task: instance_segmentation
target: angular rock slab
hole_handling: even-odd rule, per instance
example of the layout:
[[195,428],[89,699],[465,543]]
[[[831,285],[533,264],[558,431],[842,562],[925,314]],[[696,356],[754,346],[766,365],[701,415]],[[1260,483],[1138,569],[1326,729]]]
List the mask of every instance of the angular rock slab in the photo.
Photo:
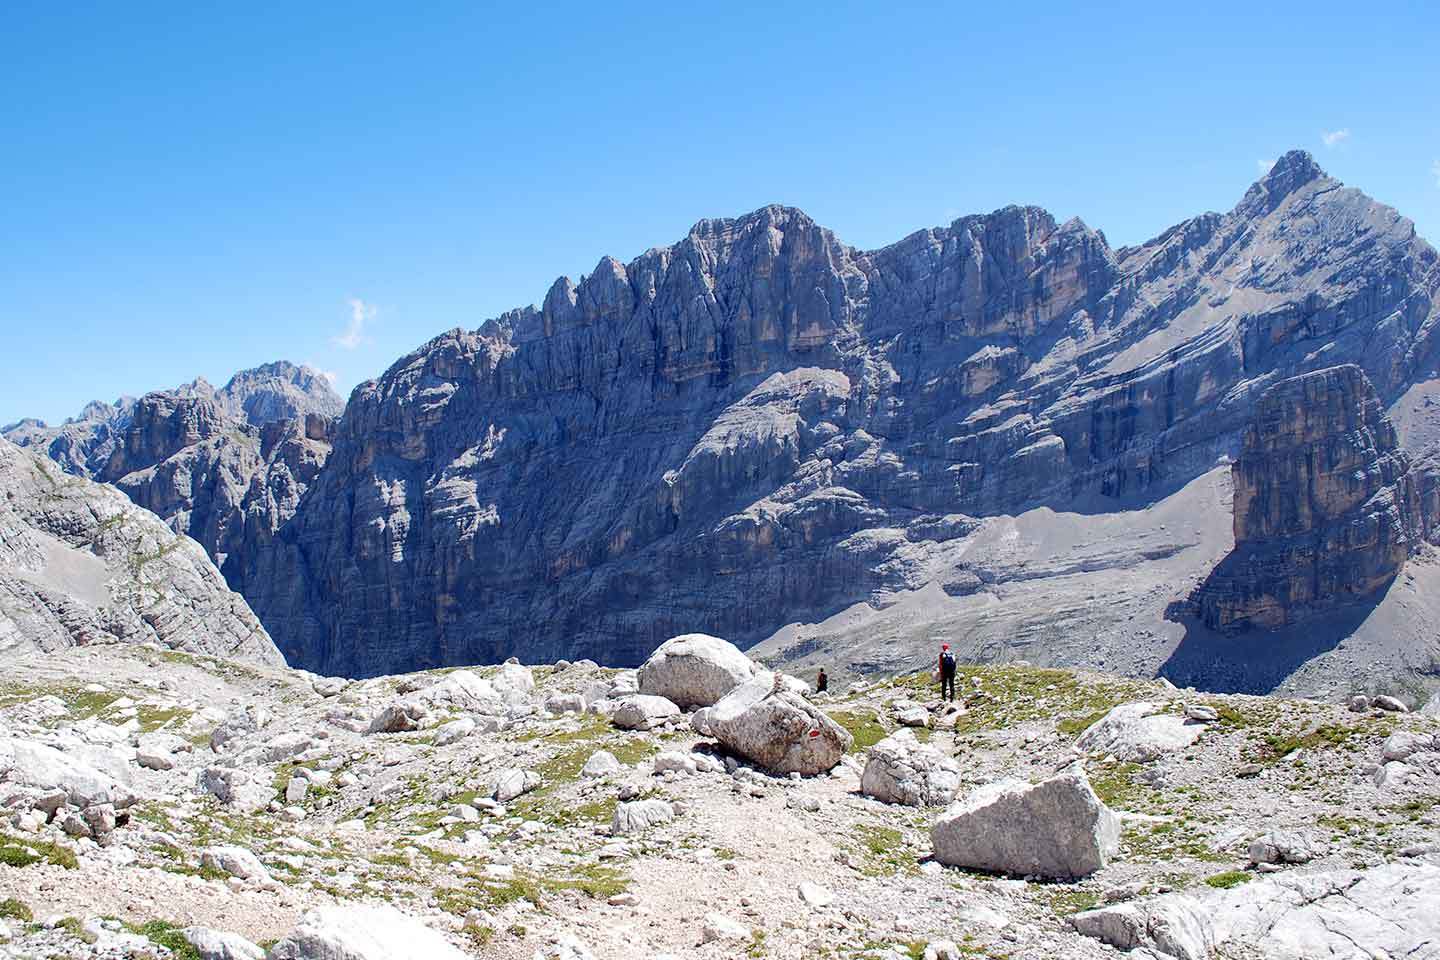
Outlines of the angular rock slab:
[[1122,761],[1142,763],[1153,761],[1166,754],[1180,751],[1194,743],[1206,729],[1203,722],[1189,721],[1183,716],[1159,713],[1163,705],[1147,702],[1136,702],[1118,706],[1084,731],[1075,743],[1078,748],[1087,752],[1113,755]]
[[828,771],[836,765],[853,743],[852,736],[823,712],[803,698],[786,690],[778,675],[761,674],[734,689],[711,708],[707,715],[707,728],[729,750],[775,773],[811,775]]
[[639,691],[643,694],[665,697],[683,710],[712,706],[737,686],[753,677],[759,670],[756,664],[731,643],[718,637],[696,633],[673,637],[662,644],[638,670]]
[[1102,868],[1119,846],[1120,822],[1095,794],[1081,768],[1075,766],[1036,785],[1015,779],[988,784],[947,808],[930,829],[935,859],[945,864],[1000,873],[1061,879],[1087,876]]
[[387,905],[370,903],[362,906],[326,907],[306,913],[293,931],[273,946],[267,955],[268,960],[467,960],[467,955],[452,945],[437,931]]

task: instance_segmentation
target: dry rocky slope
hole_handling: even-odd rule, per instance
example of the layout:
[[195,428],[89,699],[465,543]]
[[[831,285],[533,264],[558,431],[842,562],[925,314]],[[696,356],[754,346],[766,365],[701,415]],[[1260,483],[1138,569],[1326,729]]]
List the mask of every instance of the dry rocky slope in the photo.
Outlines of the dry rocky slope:
[[116,490],[60,471],[52,461],[0,439],[0,648],[8,660],[22,650],[60,651],[76,646],[117,641],[157,643],[165,647],[280,664],[284,661],[260,623],[239,595],[232,592],[197,542],[173,532],[158,517],[136,506]]
[[1379,697],[1341,704],[1178,690],[1164,682],[1015,665],[961,667],[957,702],[940,703],[927,676],[905,675],[815,695],[798,679],[770,672],[713,636],[675,638],[637,673],[583,662],[445,670],[353,681],[124,643],[11,656],[0,689],[0,957],[351,960],[734,958],[1096,960],[1125,954],[1138,960],[1293,960],[1431,956],[1440,938],[1440,721]]
[[[1432,471],[1435,431],[1425,408],[1435,385],[1440,276],[1436,253],[1401,215],[1328,177],[1306,153],[1286,154],[1227,214],[1203,214],[1138,247],[1115,249],[1079,219],[1058,225],[1043,209],[1012,207],[917,233],[879,251],[854,250],[795,209],[771,206],[739,219],[700,221],[685,239],[624,264],[607,257],[580,283],[559,279],[540,305],[438,337],[355,391],[334,432],[334,448],[285,521],[257,525],[260,541],[227,547],[224,569],[294,665],[354,676],[464,663],[587,656],[612,665],[636,665],[670,634],[704,629],[795,665],[828,664],[837,677],[902,670],[930,657],[937,634],[948,634],[968,660],[1024,659],[1151,675],[1169,663],[1197,665],[1213,626],[1168,617],[1234,548],[1230,470],[1262,394],[1288,378],[1350,364],[1373,386],[1374,407],[1393,412],[1415,468]],[[1403,576],[1369,578],[1371,593],[1329,592],[1273,617],[1250,616],[1254,678],[1236,670],[1233,685],[1306,690],[1379,682],[1432,683],[1437,643],[1429,597],[1436,570],[1417,537]],[[1297,640],[1290,622],[1340,604],[1343,614],[1308,620]],[[1326,649],[1336,670],[1300,670]],[[1417,475],[1420,504],[1434,482]]]

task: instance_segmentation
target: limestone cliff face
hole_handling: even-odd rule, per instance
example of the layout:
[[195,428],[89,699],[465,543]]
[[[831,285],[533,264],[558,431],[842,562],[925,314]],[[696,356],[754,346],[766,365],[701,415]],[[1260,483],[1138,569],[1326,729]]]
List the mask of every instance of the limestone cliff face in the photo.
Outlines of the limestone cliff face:
[[21,421],[5,433],[20,446],[45,449],[67,472],[116,485],[136,503],[161,517],[177,532],[198,540],[218,567],[244,537],[259,545],[290,515],[306,485],[315,477],[329,452],[335,417],[344,406],[325,378],[311,368],[281,361],[238,373],[218,391],[202,378],[173,389],[108,404],[92,404],[77,418],[54,430],[37,421]]
[[1233,630],[1244,626],[1281,627],[1370,595],[1393,579],[1422,540],[1425,523],[1416,479],[1371,383],[1358,366],[1348,364],[1307,373],[1278,383],[1262,397],[1233,468],[1235,551],[1215,571],[1194,597],[1207,627]]
[[0,439],[0,651],[16,647],[50,650],[93,643],[154,641],[170,648],[278,664],[284,662],[263,627],[239,595],[232,592],[198,544],[173,532],[159,519],[112,488],[61,472],[52,461]]
[[1079,220],[1059,225],[1041,209],[1014,207],[914,234],[883,250],[856,251],[794,209],[771,206],[739,219],[702,221],[681,241],[623,264],[607,257],[580,283],[559,279],[541,303],[435,339],[357,389],[336,428],[334,450],[286,522],[230,552],[225,568],[293,661],[324,671],[370,673],[465,662],[586,656],[632,664],[668,636],[697,629],[752,643],[792,620],[826,617],[854,603],[937,582],[959,592],[976,590],[947,547],[974,527],[968,516],[1012,513],[1039,504],[1090,509],[1149,502],[1235,454],[1258,397],[1276,380],[1349,361],[1387,398],[1433,361],[1440,277],[1435,253],[1400,215],[1327,177],[1307,154],[1289,154],[1227,214],[1203,214],[1138,247],[1117,250]]

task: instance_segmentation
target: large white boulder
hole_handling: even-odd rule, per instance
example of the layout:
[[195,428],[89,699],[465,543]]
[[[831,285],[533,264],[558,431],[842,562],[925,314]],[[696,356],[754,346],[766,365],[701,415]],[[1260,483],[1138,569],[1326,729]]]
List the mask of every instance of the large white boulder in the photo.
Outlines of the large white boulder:
[[512,767],[503,770],[497,775],[493,797],[498,803],[507,803],[522,795],[538,788],[542,782],[540,775],[532,771]]
[[202,960],[263,960],[266,952],[255,944],[239,935],[206,927],[197,926],[185,928],[182,933],[185,939],[195,950]]
[[643,694],[663,697],[673,702],[683,710],[711,706],[740,684],[754,676],[761,669],[734,645],[718,637],[697,633],[675,636],[656,649],[638,671],[639,690]]
[[960,767],[955,761],[930,744],[920,744],[909,729],[898,732],[870,747],[867,753],[867,762],[861,777],[861,793],[884,802],[916,806],[944,806],[953,799],[960,785]]
[[620,729],[648,731],[680,715],[680,709],[670,700],[656,696],[638,694],[627,696],[619,702],[611,715],[611,722]]
[[1188,719],[1181,715],[1161,713],[1162,705],[1149,702],[1136,702],[1117,706],[1081,734],[1076,743],[1078,748],[1087,752],[1110,755],[1127,762],[1150,762],[1166,754],[1184,749],[1193,743],[1205,730],[1205,723]]
[[1104,867],[1109,856],[1119,848],[1120,826],[1118,818],[1098,799],[1079,765],[1073,765],[1055,776],[1034,785],[1016,779],[988,784],[948,807],[932,826],[931,836],[935,859],[946,864],[1015,875],[1066,878],[1087,876]]
[[0,781],[42,789],[64,790],[69,803],[81,808],[107,803],[117,809],[127,808],[136,802],[137,796],[131,788],[114,777],[74,757],[45,745],[20,738],[0,738]]
[[831,770],[853,743],[851,735],[803,697],[788,691],[776,675],[763,673],[738,686],[709,709],[706,724],[711,734],[729,750],[775,773],[798,773],[811,775]]
[[361,905],[323,907],[306,913],[293,931],[273,946],[267,955],[268,960],[467,960],[466,954],[451,944],[437,931],[385,904],[368,903]]

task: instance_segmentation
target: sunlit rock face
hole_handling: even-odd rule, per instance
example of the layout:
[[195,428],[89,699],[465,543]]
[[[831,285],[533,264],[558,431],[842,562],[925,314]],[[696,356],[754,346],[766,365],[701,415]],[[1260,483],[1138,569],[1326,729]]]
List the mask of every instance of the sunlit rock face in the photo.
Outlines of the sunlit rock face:
[[224,568],[293,662],[324,671],[371,674],[443,664],[584,657],[635,665],[668,636],[703,631],[749,645],[791,621],[823,619],[853,604],[937,583],[961,593],[984,586],[964,568],[963,544],[976,519],[1043,505],[1091,512],[1151,502],[1237,454],[1259,397],[1279,380],[1343,363],[1357,364],[1386,403],[1433,363],[1437,255],[1396,212],[1327,177],[1305,153],[1288,154],[1227,214],[1202,214],[1139,246],[1117,249],[1078,219],[1060,225],[1042,209],[1013,207],[916,233],[879,251],[854,250],[797,210],[771,206],[737,219],[700,221],[683,240],[623,264],[608,257],[578,283],[561,278],[538,305],[439,336],[356,390],[334,433],[334,448],[286,521],[257,525],[258,540],[230,547]]

